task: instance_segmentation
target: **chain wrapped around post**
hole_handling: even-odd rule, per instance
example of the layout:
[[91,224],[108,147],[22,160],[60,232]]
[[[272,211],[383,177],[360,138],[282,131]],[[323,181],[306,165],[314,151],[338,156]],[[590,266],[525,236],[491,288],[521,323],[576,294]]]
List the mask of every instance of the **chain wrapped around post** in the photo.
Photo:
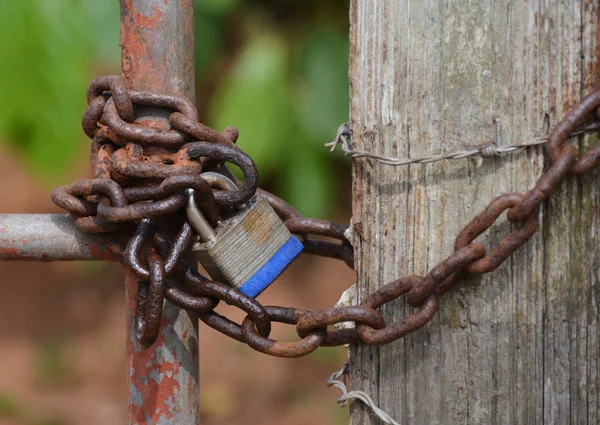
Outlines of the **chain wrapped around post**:
[[[306,253],[338,259],[353,267],[353,249],[343,234],[347,227],[331,222],[303,217],[283,200],[259,188],[256,164],[236,144],[239,134],[234,126],[219,132],[199,123],[196,108],[187,100],[167,95],[129,91],[120,76],[108,76],[95,79],[88,89],[88,105],[82,120],[83,131],[92,139],[91,163],[95,178],[56,188],[51,195],[53,202],[68,211],[79,229],[97,235],[129,272],[139,280],[136,298],[136,336],[142,348],[152,345],[158,335],[164,298],[183,309],[195,312],[206,325],[261,352],[280,357],[300,357],[322,346],[335,346],[353,343],[386,344],[425,326],[437,311],[440,296],[455,284],[460,273],[481,274],[493,271],[530,238],[538,228],[540,206],[568,174],[583,175],[600,164],[600,141],[579,159],[577,149],[564,143],[582,126],[600,116],[600,90],[583,98],[553,130],[545,147],[550,164],[533,189],[524,194],[509,193],[497,197],[460,232],[455,241],[454,252],[424,276],[407,276],[382,286],[357,306],[339,307],[316,311],[282,307],[265,306],[231,286],[207,279],[185,257],[196,237],[185,216],[186,190],[194,189],[194,200],[212,226],[218,222],[217,210],[242,205],[257,193],[267,200],[288,229],[300,239]],[[488,252],[474,240],[493,225],[505,210],[509,221],[519,226]],[[134,121],[137,105],[168,109],[171,130],[160,130]],[[387,324],[377,309],[403,295],[415,311],[398,322]],[[279,342],[269,338],[272,321],[295,325],[300,339],[296,342]],[[216,171],[232,179],[240,190],[226,191],[212,187],[200,174],[207,171]],[[213,311],[221,300],[246,312],[246,317],[240,325]],[[243,172],[244,182],[237,181],[228,170],[226,163],[237,165]],[[355,328],[328,330],[331,325],[354,321]]]

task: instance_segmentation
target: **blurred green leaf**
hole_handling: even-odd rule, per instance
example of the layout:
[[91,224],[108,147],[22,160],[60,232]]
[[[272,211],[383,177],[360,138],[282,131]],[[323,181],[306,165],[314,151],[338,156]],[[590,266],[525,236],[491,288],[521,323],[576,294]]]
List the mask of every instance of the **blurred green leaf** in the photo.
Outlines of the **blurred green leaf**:
[[218,20],[211,16],[198,10],[195,14],[195,50],[196,74],[198,78],[202,77],[205,72],[209,70],[211,65],[216,57],[218,57],[218,52],[223,48],[223,36],[220,31]]
[[72,373],[71,364],[68,351],[69,351],[68,343],[62,339],[41,342],[36,350],[36,356],[34,365],[34,369],[36,373],[36,378],[40,384],[55,384],[66,380],[71,377]]
[[288,96],[288,89],[286,79],[286,65],[287,53],[282,39],[276,34],[267,34],[252,38],[244,48],[230,72],[224,79],[214,95],[209,112],[209,120],[212,126],[218,129],[231,125],[238,127],[240,134],[238,145],[254,159],[261,172],[267,172],[276,168],[279,164],[281,155],[290,143],[286,138],[289,134],[292,112]]
[[11,419],[15,419],[21,417],[23,412],[23,408],[18,402],[15,397],[10,394],[4,392],[0,392],[0,418]]
[[52,184],[60,180],[60,174],[71,161],[82,138],[80,127],[80,118],[85,106],[85,89],[87,84],[84,71],[87,60],[87,49],[90,43],[80,3],[69,0],[32,0],[6,2],[0,16],[0,51],[4,52],[0,70],[0,90],[5,100],[0,103],[0,139],[9,142],[24,153],[35,169],[45,177],[46,183]]
[[[328,166],[325,153],[319,140],[318,149],[309,139],[311,132],[299,127],[294,110],[295,98],[292,94],[287,74],[289,58],[282,39],[279,35],[273,33],[255,38],[244,48],[231,70],[214,96],[209,115],[212,125],[218,129],[234,124],[240,129],[239,146],[254,159],[262,175],[276,176],[276,187],[284,198],[306,215],[321,215],[330,210],[336,199],[332,173]],[[330,119],[328,125],[335,130],[338,124]]]
[[350,421],[350,415],[348,407],[333,406],[331,407],[332,415],[332,424],[347,425]]
[[217,14],[224,14],[229,11],[234,7],[238,5],[240,1],[238,0],[195,0],[195,5],[197,9],[201,11],[203,10],[211,12]]
[[[347,57],[348,53],[347,34],[328,13],[317,13],[303,23],[311,31],[292,31],[279,20],[271,18],[294,9],[292,2],[266,4],[261,8],[245,8],[248,3],[241,0],[198,0],[196,14],[196,58],[198,75],[202,77],[215,70],[212,64],[224,57],[233,57],[231,68],[212,85],[216,85],[208,112],[209,122],[218,129],[232,124],[240,128],[240,146],[254,158],[263,177],[274,179],[281,195],[305,213],[321,215],[336,203],[335,189],[325,152],[322,144],[332,139],[338,124],[348,119]],[[100,66],[100,73],[109,72],[118,67],[119,47],[119,2],[98,2],[94,0],[27,0],[0,2],[0,47],[4,58],[0,65],[0,87],[4,100],[0,104],[0,140],[17,150],[48,187],[62,183],[72,161],[88,149],[79,122],[85,106],[85,90],[94,73],[87,67]],[[236,29],[233,37],[229,37],[232,23]],[[319,12],[324,8],[312,5]]]
[[323,143],[332,140],[339,125],[348,120],[349,87],[348,82],[348,39],[347,34],[339,30],[322,27],[310,32],[303,44],[296,59],[297,66],[296,103],[296,111],[303,130],[314,144],[323,150]]
[[315,402],[315,393],[314,388],[306,386],[299,386],[288,390],[291,401],[299,407],[306,408],[310,408],[314,406]]
[[337,347],[333,348],[327,347],[320,347],[312,353],[309,358],[315,363],[329,368],[334,367],[338,367],[338,366],[345,361],[343,360],[348,358],[348,349],[344,347]]
[[325,156],[325,152],[315,151],[309,143],[296,141],[289,145],[282,160],[284,161],[280,171],[281,178],[277,180],[278,186],[287,202],[293,206],[302,214],[308,216],[325,216],[331,209],[337,199],[335,188],[334,177]]
[[90,42],[91,58],[100,63],[103,63],[111,68],[115,67],[117,72],[119,70],[121,49],[119,45],[120,41],[120,9],[118,1],[109,1],[83,0],[82,4],[83,14],[80,18],[86,22],[87,31],[91,39]]

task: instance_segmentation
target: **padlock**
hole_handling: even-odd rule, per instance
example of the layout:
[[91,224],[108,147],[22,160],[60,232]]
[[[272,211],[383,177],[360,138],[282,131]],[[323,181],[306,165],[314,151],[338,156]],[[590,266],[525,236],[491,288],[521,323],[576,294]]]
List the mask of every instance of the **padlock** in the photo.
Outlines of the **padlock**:
[[[258,195],[254,196],[232,216],[220,220],[216,228],[212,228],[196,204],[191,188],[188,192],[188,200],[186,211],[189,222],[201,240],[193,245],[192,251],[199,262],[213,279],[231,285],[250,297],[255,297],[274,281],[303,249],[302,243],[292,235],[270,205],[267,200]],[[223,190],[237,190],[237,186],[223,174],[207,172],[201,174],[213,187],[217,186]]]

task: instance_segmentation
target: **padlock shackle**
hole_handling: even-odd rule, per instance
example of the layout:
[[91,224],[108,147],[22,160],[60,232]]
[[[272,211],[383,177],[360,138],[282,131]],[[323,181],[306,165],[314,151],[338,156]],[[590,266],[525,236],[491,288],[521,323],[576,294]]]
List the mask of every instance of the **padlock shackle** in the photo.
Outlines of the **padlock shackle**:
[[204,172],[199,175],[208,182],[211,187],[215,187],[221,190],[226,191],[235,191],[239,190],[236,184],[230,179],[224,175],[216,172]]
[[[202,211],[198,207],[195,200],[195,191],[192,189],[187,189],[186,194],[188,198],[186,206],[186,214],[191,226],[204,243],[212,240],[216,237],[216,233],[213,227],[210,225]],[[227,177],[219,173],[213,172],[204,172],[199,175],[208,182],[211,187],[216,187],[221,190],[226,191],[234,191],[239,190],[235,183]]]
[[186,215],[189,222],[194,231],[198,234],[201,239],[205,242],[212,240],[216,237],[216,232],[208,222],[202,212],[198,207],[195,198],[195,191],[192,189],[187,189],[186,192],[187,198],[186,211]]

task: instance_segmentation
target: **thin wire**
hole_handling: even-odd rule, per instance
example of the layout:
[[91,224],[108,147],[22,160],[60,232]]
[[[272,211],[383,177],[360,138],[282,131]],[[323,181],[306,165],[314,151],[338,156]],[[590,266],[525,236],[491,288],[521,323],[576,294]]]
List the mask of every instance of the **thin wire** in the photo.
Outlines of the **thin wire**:
[[326,380],[328,386],[333,386],[337,388],[342,392],[342,396],[337,401],[342,407],[346,405],[347,401],[351,399],[356,399],[360,400],[373,410],[374,413],[384,422],[390,425],[401,425],[388,414],[376,406],[370,396],[364,392],[360,391],[347,391],[346,384],[339,379],[348,373],[349,364],[345,363],[343,367],[338,371],[333,373],[327,381]]
[[[496,157],[503,154],[530,147],[545,144],[548,140],[549,136],[545,136],[534,138],[519,144],[498,147],[493,143],[482,146],[476,149],[464,150],[446,154],[431,155],[413,159],[409,158],[399,158],[380,155],[363,150],[355,149],[350,148],[350,126],[346,123],[339,127],[335,140],[324,145],[331,148],[330,152],[334,151],[339,144],[344,154],[353,158],[361,158],[366,157],[374,159],[384,164],[398,166],[413,164],[425,164],[445,160],[452,160],[478,156],[483,158]],[[579,129],[570,136],[575,136],[594,131],[600,129],[600,121]]]

